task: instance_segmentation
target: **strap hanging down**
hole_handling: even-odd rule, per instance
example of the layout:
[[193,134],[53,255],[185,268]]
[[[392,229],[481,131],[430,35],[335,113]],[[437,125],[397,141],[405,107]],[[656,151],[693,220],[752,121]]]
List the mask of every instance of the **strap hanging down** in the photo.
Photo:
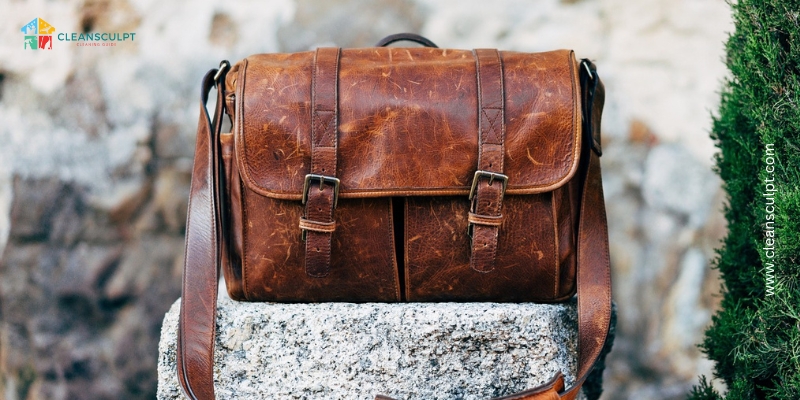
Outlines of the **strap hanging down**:
[[337,204],[340,180],[336,178],[338,135],[337,89],[340,48],[320,48],[316,51],[312,81],[311,140],[311,173],[306,175],[303,196],[305,211],[299,222],[305,239],[305,263],[306,273],[312,277],[326,277],[330,271],[332,236],[335,229],[334,211]]
[[[219,70],[211,70],[204,77],[201,92],[200,112],[187,218],[186,243],[176,361],[180,383],[187,397],[194,400],[214,398],[213,375],[213,353],[215,338],[217,291],[219,276],[219,259],[220,229],[217,203],[219,152],[219,134],[221,127],[224,103],[224,91],[221,86],[228,66],[224,61]],[[213,122],[209,117],[206,107],[209,90],[218,83],[217,98]]]
[[[551,399],[572,400],[576,398],[581,387],[592,370],[606,341],[611,317],[611,284],[609,262],[607,227],[601,178],[599,158],[593,151],[589,151],[588,169],[585,180],[580,213],[580,223],[578,235],[578,263],[577,286],[579,337],[578,347],[579,351],[579,361],[576,381],[567,391],[563,392],[555,387],[551,390],[542,392],[538,388],[494,400],[540,400]],[[563,377],[559,375],[555,379],[560,381],[563,389]]]
[[494,269],[498,239],[499,228],[502,223],[502,203],[508,177],[503,174],[505,126],[504,104],[503,69],[499,53],[496,49],[475,49],[478,89],[479,136],[478,145],[478,167],[475,173],[470,194],[471,208],[468,218],[472,240],[471,268],[479,272],[487,273]]

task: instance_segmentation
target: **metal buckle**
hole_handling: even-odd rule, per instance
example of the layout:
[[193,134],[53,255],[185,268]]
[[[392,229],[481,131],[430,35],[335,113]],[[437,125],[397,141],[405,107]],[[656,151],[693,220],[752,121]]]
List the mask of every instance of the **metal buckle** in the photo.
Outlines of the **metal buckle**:
[[328,183],[333,185],[334,195],[334,203],[333,205],[335,209],[339,201],[338,200],[340,184],[340,180],[334,177],[312,174],[307,174],[305,178],[303,191],[302,204],[306,204],[308,198],[308,194],[310,186],[312,180],[318,180],[320,185],[320,191],[324,190],[324,184]]
[[485,177],[489,178],[489,185],[491,186],[494,181],[498,180],[502,182],[502,186],[501,197],[505,193],[507,186],[508,180],[508,176],[498,173],[480,170],[477,170],[474,175],[474,176],[469,196],[469,200],[472,200],[474,198],[476,191],[478,182],[481,177]]

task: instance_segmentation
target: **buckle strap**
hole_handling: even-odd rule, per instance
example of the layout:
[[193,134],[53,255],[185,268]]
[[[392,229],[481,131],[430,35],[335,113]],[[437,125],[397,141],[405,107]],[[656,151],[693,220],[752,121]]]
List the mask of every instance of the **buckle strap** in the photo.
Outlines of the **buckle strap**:
[[[498,235],[501,218],[502,201],[509,177],[503,175],[505,127],[504,106],[503,67],[499,52],[495,49],[477,49],[473,51],[476,59],[476,66],[478,93],[478,125],[479,129],[478,152],[478,167],[474,177],[470,194],[471,210],[469,219],[472,239],[470,265],[473,270],[484,273],[491,272],[494,268],[496,255]],[[503,184],[495,184],[498,180]]]
[[[318,48],[315,55],[312,79],[311,130],[311,173],[306,176],[304,185],[303,202],[305,206],[304,215],[300,220],[299,225],[303,232],[305,243],[305,272],[312,277],[323,277],[328,275],[331,262],[332,235],[335,230],[334,213],[338,201],[339,181],[335,176],[337,167],[338,135],[338,71],[340,55],[340,48]],[[325,188],[330,185],[334,188]]]

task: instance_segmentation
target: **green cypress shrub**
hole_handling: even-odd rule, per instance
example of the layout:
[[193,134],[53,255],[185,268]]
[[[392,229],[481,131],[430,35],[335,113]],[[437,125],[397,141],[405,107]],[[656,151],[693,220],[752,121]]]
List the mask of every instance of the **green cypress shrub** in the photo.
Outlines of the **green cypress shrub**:
[[723,279],[721,308],[713,318],[701,348],[715,364],[715,376],[727,384],[729,391],[723,396],[711,389],[704,376],[688,397],[694,400],[721,399],[800,399],[800,212],[800,47],[800,0],[739,0],[730,3],[736,28],[728,39],[726,63],[731,72],[722,92],[719,116],[714,120],[712,136],[720,150],[716,158],[716,167],[728,196],[725,211],[729,232],[717,254],[716,265]]

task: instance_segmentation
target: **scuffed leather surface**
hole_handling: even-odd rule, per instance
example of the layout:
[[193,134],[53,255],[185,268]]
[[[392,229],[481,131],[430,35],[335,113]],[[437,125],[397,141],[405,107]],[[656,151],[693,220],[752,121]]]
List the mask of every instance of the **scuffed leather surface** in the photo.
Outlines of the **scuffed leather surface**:
[[[467,300],[518,301],[562,301],[575,293],[575,243],[578,200],[564,184],[577,170],[580,132],[576,63],[572,51],[529,53],[396,48],[392,49],[342,49],[339,57],[338,89],[314,84],[315,52],[250,56],[233,67],[227,78],[227,104],[234,103],[234,155],[224,164],[230,192],[230,218],[224,268],[230,295],[241,300],[301,301],[306,300],[397,301],[401,289],[409,301]],[[392,240],[393,228],[389,223],[357,240],[343,230],[342,218],[349,213],[346,198],[382,196],[383,200],[368,202],[370,210],[381,209],[379,218],[390,219],[390,195],[451,195],[453,197],[407,198],[405,244],[398,255]],[[509,175],[509,188],[503,197],[499,185],[480,179],[473,220],[497,216],[501,226],[478,225],[467,235],[470,204],[465,198],[482,153],[484,168]],[[340,207],[331,211],[332,191],[312,185],[308,199],[313,208],[298,206],[306,173],[324,174],[342,179]],[[476,53],[501,58],[501,64],[487,63],[488,76],[500,77],[500,86],[491,81],[480,91]],[[307,241],[300,241],[301,217],[308,221],[303,225],[334,224],[335,232],[307,231]],[[356,282],[343,259],[350,257],[352,265],[371,265]],[[305,263],[307,277],[300,277],[296,267]],[[513,195],[515,190],[541,192],[525,196]],[[335,89],[339,104],[330,104]],[[358,216],[369,224],[368,211]],[[401,287],[397,274],[403,274],[405,287]],[[405,269],[397,271],[398,259]],[[227,136],[223,148],[231,147]]]
[[306,273],[304,244],[301,240],[301,231],[298,224],[303,208],[299,201],[290,201],[268,198],[245,188],[243,195],[245,224],[244,237],[243,296],[231,295],[235,300],[297,302],[344,301],[359,302],[371,301],[388,302],[400,300],[395,260],[391,213],[391,198],[368,199],[341,199],[336,210],[336,232],[332,235],[330,271],[324,278],[312,277]]
[[552,211],[552,193],[524,196],[508,196],[503,206],[506,217],[499,229],[496,269],[488,273],[478,272],[470,267],[470,238],[467,233],[469,202],[466,198],[448,197],[412,197],[407,199],[406,222],[406,297],[408,301],[524,301],[545,302],[562,301],[574,295],[574,283],[561,281],[562,270],[568,270],[574,277],[575,265],[572,253],[563,258],[556,252],[556,234]]
[[[395,195],[468,194],[478,157],[478,113],[475,57],[471,51],[421,48],[342,49],[339,77],[339,117],[337,177],[342,180],[341,197],[379,197]],[[282,199],[300,199],[304,177],[311,169],[311,93],[314,51],[300,53],[254,55],[236,64],[228,80],[229,90],[236,90],[237,127],[235,152],[245,185],[259,194]],[[570,50],[540,53],[502,52],[506,132],[504,160],[509,181],[508,194],[534,193],[552,190],[567,181],[577,169],[580,131],[580,109],[576,60]]]

